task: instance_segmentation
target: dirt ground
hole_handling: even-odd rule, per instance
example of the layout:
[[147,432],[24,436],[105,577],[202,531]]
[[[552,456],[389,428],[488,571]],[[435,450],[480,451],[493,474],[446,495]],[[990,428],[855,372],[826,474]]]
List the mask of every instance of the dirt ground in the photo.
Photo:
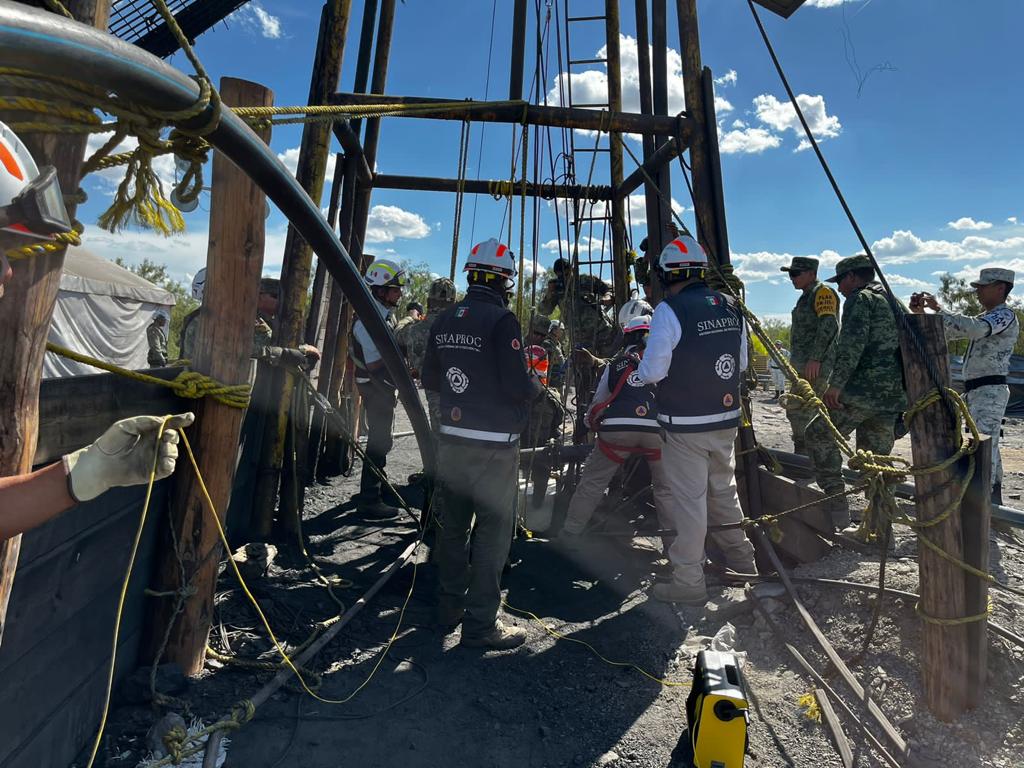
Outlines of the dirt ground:
[[[257,711],[255,720],[232,736],[225,765],[240,768],[407,767],[453,765],[520,768],[568,766],[688,767],[685,706],[695,654],[717,640],[745,655],[744,671],[751,699],[747,768],[842,765],[823,725],[808,718],[798,701],[812,686],[745,598],[743,588],[715,588],[708,608],[680,610],[648,599],[650,583],[666,572],[658,540],[627,536],[593,536],[578,556],[569,559],[540,535],[516,540],[504,586],[509,607],[535,614],[511,613],[510,621],[529,630],[529,641],[518,650],[487,653],[459,648],[458,633],[444,637],[432,628],[434,573],[425,548],[327,645],[310,666],[323,674],[321,697],[351,700],[341,705],[326,704],[284,687]],[[1024,763],[1024,713],[1018,692],[1024,679],[1024,649],[992,639],[987,704],[949,725],[936,721],[923,707],[918,667],[921,635],[913,604],[888,598],[871,647],[853,670],[909,742],[915,765],[1018,766]],[[357,484],[357,474],[309,490],[305,522],[310,550],[325,573],[353,581],[340,595],[350,607],[416,534],[412,519],[377,524],[358,519],[347,503]],[[251,583],[278,635],[294,645],[306,638],[311,622],[331,616],[335,608],[300,557],[283,550],[267,575]],[[873,598],[865,593],[801,585],[802,599],[843,658],[859,651]],[[270,646],[231,574],[221,576],[211,645],[241,655],[271,657]],[[273,676],[213,663],[185,694],[193,715],[211,723]],[[145,755],[145,732],[155,719],[149,707],[120,704],[113,713],[105,749],[107,766],[135,767]],[[797,573],[873,583],[877,578],[878,556],[839,550]],[[784,634],[820,671],[826,666],[787,599],[762,601]],[[1020,586],[1024,575],[1024,546],[1013,536],[993,535],[992,569],[999,579]],[[755,422],[762,444],[789,449],[788,422],[766,394],[755,394]],[[889,586],[917,591],[916,541],[900,533],[889,567]],[[1024,490],[1024,428],[1007,424],[1005,497]],[[1024,635],[1024,608],[1009,593],[993,591],[994,619],[1010,630]],[[413,437],[398,438],[388,472],[399,481],[421,468]],[[849,718],[839,713],[859,767],[883,764]],[[861,709],[839,680],[831,682],[858,713]],[[397,626],[397,639],[381,660],[381,653]],[[352,696],[380,661],[379,668],[362,690]]]

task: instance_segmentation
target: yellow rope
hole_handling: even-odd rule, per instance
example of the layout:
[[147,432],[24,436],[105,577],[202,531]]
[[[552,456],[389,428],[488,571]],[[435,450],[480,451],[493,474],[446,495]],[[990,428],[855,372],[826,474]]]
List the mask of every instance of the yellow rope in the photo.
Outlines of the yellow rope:
[[52,240],[39,242],[8,249],[5,254],[9,260],[14,261],[24,259],[41,254],[55,252],[71,246],[77,246],[81,244],[81,238],[78,231],[73,230],[68,233],[58,233]]
[[250,389],[248,384],[234,385],[226,385],[200,373],[187,370],[182,372],[174,380],[168,380],[124,368],[74,351],[58,345],[48,342],[46,346],[47,351],[139,382],[170,388],[180,397],[197,399],[203,397],[210,397],[220,403],[231,407],[244,409],[248,406],[250,398]]

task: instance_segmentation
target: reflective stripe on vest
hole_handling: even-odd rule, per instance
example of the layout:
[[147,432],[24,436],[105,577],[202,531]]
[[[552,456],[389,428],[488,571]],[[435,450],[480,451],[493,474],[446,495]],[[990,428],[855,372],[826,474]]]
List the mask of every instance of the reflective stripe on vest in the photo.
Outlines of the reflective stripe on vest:
[[519,439],[519,435],[511,433],[495,432],[458,427],[442,424],[440,427],[440,433],[445,435],[489,442],[506,443],[511,443],[515,442]]
[[654,428],[658,428],[658,421],[653,418],[608,417],[600,420],[599,429],[612,426],[632,426],[641,427],[649,429]]
[[537,375],[542,385],[547,387],[549,375],[549,361],[547,352],[542,345],[530,345],[524,351],[524,355],[528,372]]
[[658,421],[672,425],[693,425],[710,424],[729,421],[734,419],[738,419],[740,414],[740,409],[737,408],[726,412],[704,416],[694,416],[690,417],[678,416],[671,416],[663,414],[658,414]]

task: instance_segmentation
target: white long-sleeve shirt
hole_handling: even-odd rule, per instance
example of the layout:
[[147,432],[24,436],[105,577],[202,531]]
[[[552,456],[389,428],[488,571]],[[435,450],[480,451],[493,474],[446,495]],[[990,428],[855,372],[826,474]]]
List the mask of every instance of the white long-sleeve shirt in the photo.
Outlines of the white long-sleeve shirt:
[[[646,383],[655,384],[666,378],[672,361],[673,351],[682,338],[682,329],[674,310],[664,300],[655,309],[652,319],[645,353],[638,369],[638,374]],[[741,336],[740,359],[740,370],[745,371],[748,364],[748,351],[745,327]]]
[[[382,356],[370,336],[362,320],[357,318],[353,328],[353,335],[358,342],[362,350],[363,356],[363,362],[368,365],[372,364],[381,360]],[[387,319],[391,311],[387,306],[375,299],[374,305],[381,317]]]

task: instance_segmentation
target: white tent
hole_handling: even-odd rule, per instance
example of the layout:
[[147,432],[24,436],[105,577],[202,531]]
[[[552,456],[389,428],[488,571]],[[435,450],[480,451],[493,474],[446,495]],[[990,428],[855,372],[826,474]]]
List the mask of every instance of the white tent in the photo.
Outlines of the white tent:
[[[49,335],[50,342],[129,369],[147,368],[148,347],[146,330],[157,310],[169,314],[176,300],[172,294],[127,270],[81,247],[68,249]],[[98,369],[47,352],[44,361],[43,377],[61,377],[97,373]]]

